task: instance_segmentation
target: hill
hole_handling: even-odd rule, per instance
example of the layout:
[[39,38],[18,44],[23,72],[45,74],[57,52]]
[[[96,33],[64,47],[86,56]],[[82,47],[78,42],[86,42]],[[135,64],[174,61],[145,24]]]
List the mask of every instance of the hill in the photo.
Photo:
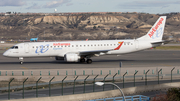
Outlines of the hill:
[[[23,40],[27,39],[28,40],[33,37],[37,37],[37,35],[41,41],[42,39],[49,40],[79,40],[90,39],[94,40],[113,39],[136,38],[146,34],[158,18],[160,15],[151,14],[135,13],[124,13],[120,14],[107,14],[103,15],[99,14],[88,14],[66,15],[53,16],[31,15],[22,15],[4,16],[0,16],[0,36],[1,40],[7,40],[12,39],[16,40],[20,39]],[[180,28],[179,30],[180,22],[180,13],[171,13],[169,14],[162,14],[167,16],[167,18],[165,30],[165,37],[163,38],[169,38],[167,37],[172,36],[175,38],[179,38],[180,34]]]

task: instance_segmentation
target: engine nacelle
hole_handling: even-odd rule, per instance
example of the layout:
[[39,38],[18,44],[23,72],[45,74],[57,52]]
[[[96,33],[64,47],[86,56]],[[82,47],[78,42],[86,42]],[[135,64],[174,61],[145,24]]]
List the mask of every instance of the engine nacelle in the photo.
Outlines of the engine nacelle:
[[78,62],[80,58],[81,57],[77,55],[79,54],[71,53],[69,53],[64,56],[64,60],[68,62]]

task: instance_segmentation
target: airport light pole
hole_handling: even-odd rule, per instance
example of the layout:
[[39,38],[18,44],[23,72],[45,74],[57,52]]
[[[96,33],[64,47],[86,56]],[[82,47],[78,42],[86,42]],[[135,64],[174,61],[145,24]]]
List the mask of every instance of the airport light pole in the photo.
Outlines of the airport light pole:
[[116,86],[122,94],[123,96],[124,101],[126,101],[124,94],[120,88],[120,87],[115,84],[111,82],[104,82],[106,83],[102,82],[95,82],[95,84],[99,86],[103,86],[104,84],[108,84]]

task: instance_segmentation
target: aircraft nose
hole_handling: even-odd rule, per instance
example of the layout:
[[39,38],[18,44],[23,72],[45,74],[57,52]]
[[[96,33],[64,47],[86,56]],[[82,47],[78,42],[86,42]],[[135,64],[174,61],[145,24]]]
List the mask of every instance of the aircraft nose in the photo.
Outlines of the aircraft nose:
[[3,53],[3,56],[8,56],[8,51],[7,51]]

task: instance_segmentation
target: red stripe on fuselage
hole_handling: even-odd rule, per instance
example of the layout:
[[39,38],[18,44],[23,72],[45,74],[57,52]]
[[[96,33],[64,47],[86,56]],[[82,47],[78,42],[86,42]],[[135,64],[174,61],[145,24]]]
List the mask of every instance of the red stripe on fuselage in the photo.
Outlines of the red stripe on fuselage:
[[124,42],[118,42],[120,45],[116,48],[113,50],[119,50],[123,43]]

